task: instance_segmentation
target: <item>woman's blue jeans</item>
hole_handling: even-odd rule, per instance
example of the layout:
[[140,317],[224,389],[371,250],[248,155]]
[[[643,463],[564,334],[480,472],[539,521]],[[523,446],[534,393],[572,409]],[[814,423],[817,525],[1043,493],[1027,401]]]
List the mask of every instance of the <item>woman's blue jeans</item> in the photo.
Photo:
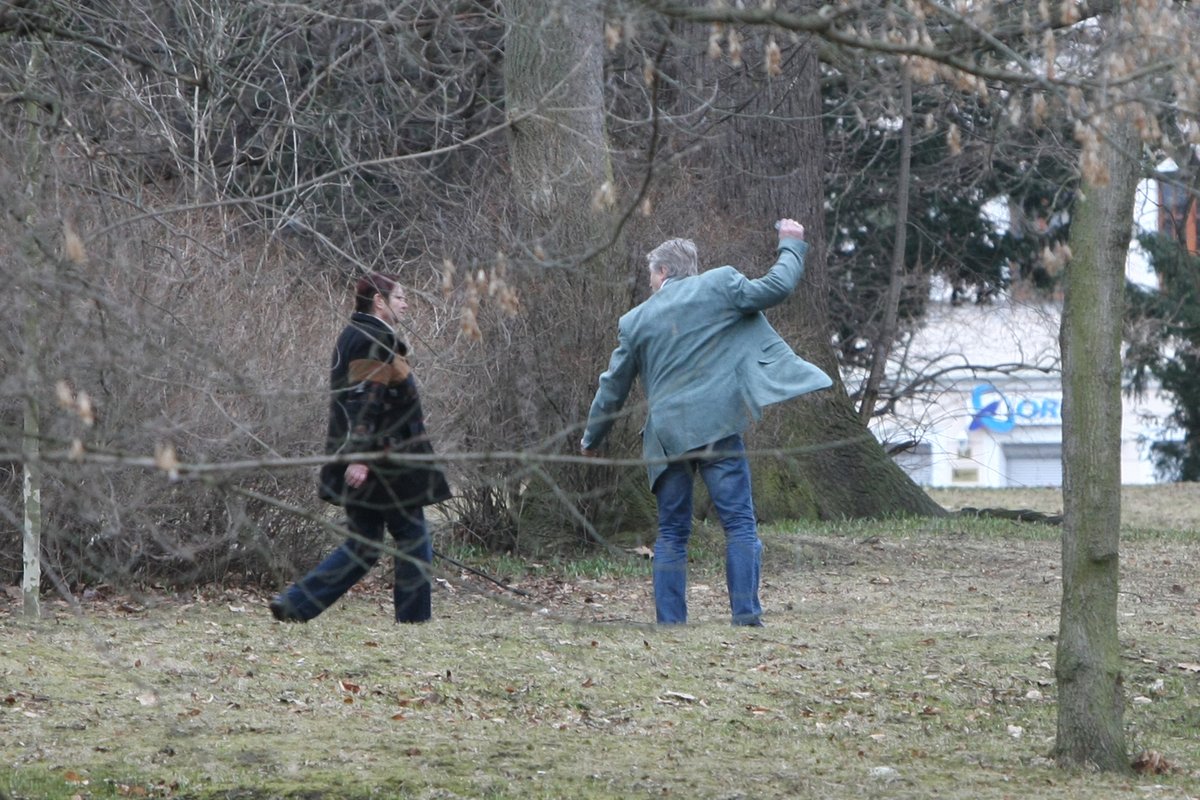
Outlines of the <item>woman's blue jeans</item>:
[[694,472],[699,471],[706,485],[726,535],[726,574],[733,625],[761,625],[761,611],[758,594],[761,566],[762,544],[757,535],[757,522],[752,498],[750,472],[742,436],[736,434],[689,453],[686,460],[671,463],[655,482],[654,491],[657,499],[659,531],[654,550],[653,573],[657,622],[661,624],[681,624],[686,622],[687,548],[692,529]]
[[306,575],[283,593],[282,598],[291,613],[303,620],[312,619],[325,610],[350,589],[379,559],[383,552],[383,537],[385,526],[395,541],[393,591],[396,623],[423,622],[431,619],[431,590],[429,567],[432,560],[432,545],[422,509],[381,509],[347,506],[347,515],[351,536]]

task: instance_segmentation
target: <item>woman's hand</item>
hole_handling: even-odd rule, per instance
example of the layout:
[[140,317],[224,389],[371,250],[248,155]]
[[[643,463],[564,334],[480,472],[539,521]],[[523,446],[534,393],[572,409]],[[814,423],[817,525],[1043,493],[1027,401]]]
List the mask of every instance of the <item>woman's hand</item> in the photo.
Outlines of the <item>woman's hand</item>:
[[345,471],[345,481],[348,486],[352,488],[359,488],[366,482],[369,472],[367,465],[360,463],[353,463],[348,465]]

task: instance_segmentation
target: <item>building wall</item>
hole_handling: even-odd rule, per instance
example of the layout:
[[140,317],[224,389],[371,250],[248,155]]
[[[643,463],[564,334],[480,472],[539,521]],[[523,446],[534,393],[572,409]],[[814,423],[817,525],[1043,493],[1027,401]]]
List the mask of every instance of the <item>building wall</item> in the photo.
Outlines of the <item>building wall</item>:
[[[930,413],[922,425],[905,427],[894,422],[875,431],[886,442],[915,442],[914,446],[893,456],[921,484],[940,487],[959,486],[981,487],[1058,486],[1062,481],[1062,387],[1055,378],[1043,379],[1034,386],[1023,380],[1006,380],[1006,376],[992,376],[991,380],[968,381],[958,386],[948,387],[926,411]],[[1125,399],[1121,446],[1121,482],[1128,484],[1153,483],[1156,479],[1147,444],[1163,437],[1158,420],[1171,410],[1159,397],[1140,401]]]

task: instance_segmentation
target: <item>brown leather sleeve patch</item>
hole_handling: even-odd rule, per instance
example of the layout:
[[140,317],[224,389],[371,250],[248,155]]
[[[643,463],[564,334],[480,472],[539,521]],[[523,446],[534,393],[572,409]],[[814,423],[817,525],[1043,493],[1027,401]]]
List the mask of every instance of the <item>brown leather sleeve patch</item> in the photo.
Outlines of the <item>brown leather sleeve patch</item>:
[[406,359],[397,356],[391,363],[370,359],[357,359],[350,362],[348,369],[348,380],[352,385],[364,382],[371,382],[389,385],[403,382],[408,378],[411,369]]
[[406,358],[396,355],[390,365],[392,373],[392,383],[401,383],[408,379],[411,372],[411,368]]
[[381,361],[370,359],[356,359],[351,361],[348,367],[348,381],[352,385],[366,381],[378,383],[387,383],[390,375],[390,365]]

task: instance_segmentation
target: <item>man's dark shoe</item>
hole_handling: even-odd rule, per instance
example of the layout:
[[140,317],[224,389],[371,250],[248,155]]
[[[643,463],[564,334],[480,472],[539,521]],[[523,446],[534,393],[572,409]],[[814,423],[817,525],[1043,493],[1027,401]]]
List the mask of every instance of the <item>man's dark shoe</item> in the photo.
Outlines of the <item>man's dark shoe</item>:
[[290,605],[281,597],[276,597],[269,602],[269,608],[274,618],[280,622],[295,622],[304,623],[306,620],[298,616]]

